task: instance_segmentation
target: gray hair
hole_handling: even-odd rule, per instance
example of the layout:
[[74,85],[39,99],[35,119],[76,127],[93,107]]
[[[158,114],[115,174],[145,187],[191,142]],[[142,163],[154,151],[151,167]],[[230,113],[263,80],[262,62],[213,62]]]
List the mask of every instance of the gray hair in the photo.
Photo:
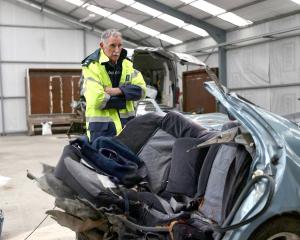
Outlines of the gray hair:
[[114,29],[107,29],[109,30],[104,30],[106,31],[102,32],[101,37],[101,42],[107,42],[107,41],[111,36],[116,37],[122,37],[122,35],[118,30]]

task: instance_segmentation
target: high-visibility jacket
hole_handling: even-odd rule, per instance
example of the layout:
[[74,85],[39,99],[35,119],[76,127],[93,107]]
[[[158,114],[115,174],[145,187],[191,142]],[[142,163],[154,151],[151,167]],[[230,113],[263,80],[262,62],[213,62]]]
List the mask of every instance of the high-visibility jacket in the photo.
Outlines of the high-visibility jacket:
[[105,67],[109,59],[104,53],[102,49],[98,49],[82,61],[82,68],[84,80],[82,89],[86,102],[86,112],[85,112],[87,128],[87,133],[91,142],[100,135],[105,136],[112,136],[120,133],[127,121],[135,116],[134,102],[145,97],[146,85],[142,75],[139,71],[134,69],[131,61],[126,58],[127,52],[124,48],[120,56],[119,61],[122,61],[122,70],[118,88],[119,87],[124,95],[111,97],[104,91],[105,87],[112,87],[112,83],[108,73]]

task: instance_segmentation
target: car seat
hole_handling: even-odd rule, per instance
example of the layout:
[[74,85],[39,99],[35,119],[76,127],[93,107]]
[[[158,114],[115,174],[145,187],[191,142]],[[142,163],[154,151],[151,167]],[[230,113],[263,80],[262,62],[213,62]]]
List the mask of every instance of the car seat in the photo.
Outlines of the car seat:
[[[109,177],[102,174],[83,162],[77,148],[67,145],[55,170],[55,175],[63,182],[56,182],[67,188],[71,196],[67,198],[73,201],[79,200],[87,207],[97,212],[113,228],[106,228],[110,233],[118,235],[120,239],[159,239],[211,239],[214,235],[214,224],[222,225],[236,199],[248,178],[248,172],[251,158],[244,146],[233,142],[220,144],[212,143],[210,140],[217,136],[219,132],[209,131],[197,124],[177,113],[170,112],[164,117],[152,114],[131,120],[119,136],[115,137],[116,141],[124,144],[143,160],[148,171],[145,180],[132,189],[113,183]],[[94,214],[92,219],[86,215],[82,216],[80,211],[68,209],[67,214],[86,220],[96,220]],[[83,234],[98,234],[102,237],[104,233],[99,226],[87,230]],[[237,128],[239,124],[231,122],[223,126],[223,130]],[[139,141],[134,141],[135,128],[146,133],[138,136]],[[197,148],[201,143],[204,147]],[[64,198],[62,195],[56,198]]]

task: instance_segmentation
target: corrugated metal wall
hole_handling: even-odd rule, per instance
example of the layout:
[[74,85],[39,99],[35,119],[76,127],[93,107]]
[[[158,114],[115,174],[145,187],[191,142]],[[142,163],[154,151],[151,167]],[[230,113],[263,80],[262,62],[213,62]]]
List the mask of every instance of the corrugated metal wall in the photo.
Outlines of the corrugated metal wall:
[[[260,106],[277,114],[283,115],[300,112],[300,83],[300,38],[299,34],[300,18],[300,14],[295,15],[272,21],[235,31],[227,33],[227,42],[253,37],[272,32],[295,28],[295,30],[289,32],[290,36],[280,39],[275,38],[268,42],[258,43],[267,39],[263,38],[243,43],[246,46],[241,46],[227,51],[227,86],[234,91]],[[217,44],[210,38],[180,46],[171,49],[175,51],[192,51]],[[200,58],[203,62],[205,59],[207,64],[213,67],[218,67],[218,54],[214,53],[209,56],[204,54]],[[283,37],[279,33],[276,37]],[[215,51],[218,49],[210,49]]]
[[[272,112],[283,115],[300,112],[300,101],[298,101],[300,94],[300,36],[292,36],[286,38],[265,43],[258,44],[228,51],[227,57],[228,69],[228,76],[227,80],[229,88],[236,89],[236,92]],[[236,32],[232,32],[227,35],[228,41],[265,34],[269,32],[273,32],[300,26],[300,14],[265,23]],[[295,35],[295,32],[290,33]]]
[[62,24],[44,16],[39,13],[35,13],[25,8],[6,1],[0,1],[0,75],[0,79],[2,87],[1,95],[0,128],[0,133],[4,134],[8,133],[23,132],[27,131],[26,118],[25,87],[26,68],[40,68],[54,67],[61,68],[79,68],[79,61],[84,57],[84,35],[83,31]]

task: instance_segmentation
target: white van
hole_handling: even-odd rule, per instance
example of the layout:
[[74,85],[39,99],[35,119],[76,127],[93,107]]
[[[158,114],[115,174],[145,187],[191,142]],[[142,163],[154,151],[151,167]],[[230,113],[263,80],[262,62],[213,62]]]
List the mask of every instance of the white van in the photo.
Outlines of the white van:
[[178,65],[195,65],[200,67],[206,65],[195,57],[191,55],[182,53],[178,53],[172,52],[162,48],[139,47],[134,49],[126,49],[128,52],[128,57],[132,59],[133,63],[135,69],[139,70],[142,74],[148,87],[147,88],[147,96],[154,98],[157,103],[163,108],[173,108],[177,107],[178,111],[179,105],[179,96],[182,91],[182,83],[179,79],[179,73],[181,76],[181,71],[178,71]]

